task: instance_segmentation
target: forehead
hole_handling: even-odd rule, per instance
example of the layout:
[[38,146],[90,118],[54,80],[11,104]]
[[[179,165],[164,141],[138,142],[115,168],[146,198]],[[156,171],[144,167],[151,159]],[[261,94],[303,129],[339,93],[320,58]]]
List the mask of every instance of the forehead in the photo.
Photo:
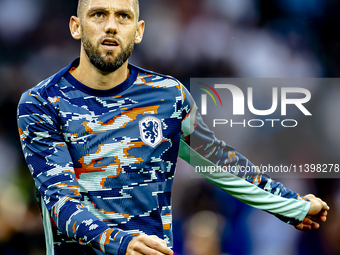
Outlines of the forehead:
[[134,0],[88,0],[90,1],[86,1],[86,3],[83,7],[85,12],[94,8],[104,8],[110,10],[116,10],[121,9],[130,10],[134,12],[135,12],[134,4]]

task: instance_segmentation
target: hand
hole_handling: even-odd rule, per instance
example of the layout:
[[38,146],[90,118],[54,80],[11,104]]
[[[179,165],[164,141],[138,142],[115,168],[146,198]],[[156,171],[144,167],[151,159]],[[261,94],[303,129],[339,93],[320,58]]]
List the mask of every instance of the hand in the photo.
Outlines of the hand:
[[140,235],[140,236],[133,238],[127,246],[126,255],[142,255],[140,254],[147,255],[173,255],[173,251],[169,248],[167,246],[165,241],[161,239],[156,236]]
[[327,211],[330,209],[326,203],[319,198],[318,198],[311,194],[304,196],[310,200],[310,208],[308,214],[300,224],[295,226],[295,228],[301,230],[305,230],[318,229],[320,226],[318,222],[325,222],[327,218]]

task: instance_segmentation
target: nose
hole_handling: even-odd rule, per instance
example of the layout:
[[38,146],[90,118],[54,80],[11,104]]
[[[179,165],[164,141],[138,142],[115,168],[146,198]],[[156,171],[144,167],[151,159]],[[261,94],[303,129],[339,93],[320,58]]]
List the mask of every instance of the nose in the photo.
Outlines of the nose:
[[118,27],[117,24],[116,17],[114,15],[110,15],[108,19],[107,20],[105,28],[105,32],[108,34],[117,34]]

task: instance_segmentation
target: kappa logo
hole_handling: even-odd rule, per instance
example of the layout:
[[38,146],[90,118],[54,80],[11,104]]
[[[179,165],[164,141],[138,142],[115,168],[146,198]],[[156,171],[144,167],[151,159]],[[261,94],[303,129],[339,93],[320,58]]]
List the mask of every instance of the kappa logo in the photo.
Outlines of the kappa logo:
[[158,118],[150,116],[143,119],[139,122],[140,132],[142,140],[145,143],[152,147],[154,147],[160,143],[162,141],[163,137],[161,125],[161,121]]

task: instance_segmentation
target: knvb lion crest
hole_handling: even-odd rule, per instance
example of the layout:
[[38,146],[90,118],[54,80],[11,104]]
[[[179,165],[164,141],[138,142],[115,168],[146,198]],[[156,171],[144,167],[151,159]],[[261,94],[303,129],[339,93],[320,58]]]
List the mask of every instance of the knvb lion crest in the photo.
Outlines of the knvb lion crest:
[[160,143],[161,142],[163,138],[161,125],[161,121],[155,117],[146,117],[139,122],[140,132],[142,140],[145,143],[152,147],[154,147]]

